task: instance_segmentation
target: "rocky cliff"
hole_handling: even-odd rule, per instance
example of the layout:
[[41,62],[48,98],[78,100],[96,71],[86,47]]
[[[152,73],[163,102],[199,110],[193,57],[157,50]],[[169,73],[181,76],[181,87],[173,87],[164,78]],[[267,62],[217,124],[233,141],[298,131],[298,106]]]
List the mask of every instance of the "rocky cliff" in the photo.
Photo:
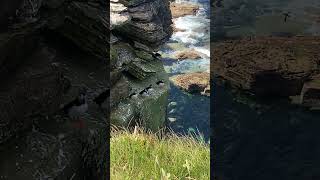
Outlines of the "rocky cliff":
[[[0,82],[0,153],[1,157],[0,166],[0,177],[4,179],[106,179],[107,168],[106,163],[108,152],[108,133],[109,101],[112,107],[112,117],[111,122],[118,125],[126,125],[133,120],[140,120],[147,126],[154,129],[163,125],[168,91],[168,79],[161,63],[153,52],[169,38],[172,32],[171,26],[171,15],[168,1],[158,0],[112,0],[110,9],[116,17],[109,23],[109,13],[106,8],[108,2],[100,0],[45,0],[6,0],[0,2]],[[76,98],[78,93],[81,88],[86,88],[88,93],[88,103],[89,109],[84,118],[84,125],[74,126],[66,115],[62,112],[61,108]],[[152,84],[152,94],[144,97],[141,92]],[[138,93],[137,99],[128,98],[133,93]],[[94,100],[99,97],[102,103],[100,107]],[[163,86],[159,86],[156,82],[161,81],[165,82]],[[111,46],[110,57],[108,51],[110,42]],[[112,73],[107,73],[111,66]]]
[[[106,179],[107,137],[107,118],[108,107],[106,102],[100,107],[92,100],[109,90],[107,66],[108,56],[107,52],[108,36],[107,6],[106,2],[98,0],[71,1],[61,0],[51,0],[47,1],[35,0],[18,0],[10,1],[6,0],[0,2],[0,50],[1,54],[0,61],[1,86],[0,91],[0,152],[1,156],[0,167],[0,175],[2,179]],[[82,127],[75,127],[71,125],[70,120],[61,110],[62,107],[76,98],[80,88],[86,88],[88,93],[88,101],[89,109],[84,118],[86,124]]]
[[[171,20],[171,15],[168,1],[158,0],[140,0],[130,1],[112,0],[110,5],[111,13],[111,36],[110,40],[111,44],[110,54],[111,78],[111,124],[125,126],[137,123],[141,123],[147,127],[155,130],[164,125],[169,84],[167,75],[160,60],[155,52],[164,42],[168,40],[172,33]],[[159,85],[160,80],[164,82],[164,85]],[[148,90],[147,94],[144,90]]]

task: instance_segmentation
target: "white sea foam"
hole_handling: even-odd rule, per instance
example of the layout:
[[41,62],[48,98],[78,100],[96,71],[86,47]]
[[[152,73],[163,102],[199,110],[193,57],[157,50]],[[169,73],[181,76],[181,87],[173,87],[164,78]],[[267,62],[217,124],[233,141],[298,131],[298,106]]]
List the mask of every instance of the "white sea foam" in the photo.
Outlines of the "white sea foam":
[[165,70],[169,73],[186,73],[201,72],[205,72],[209,69],[210,65],[210,63],[209,59],[202,59],[198,60],[184,60],[180,62],[175,63],[172,65],[168,66],[164,66]]
[[192,45],[199,43],[202,39],[206,39],[210,34],[210,29],[209,31],[210,26],[210,22],[209,20],[199,16],[188,16],[180,17],[174,20],[174,24],[176,28],[181,29],[184,31],[179,31],[173,34],[172,36],[172,40],[188,44],[194,44]]
[[[208,9],[203,8],[203,2],[210,2],[205,0],[176,0],[175,2],[179,3],[184,2],[196,3],[201,7],[196,15],[189,15],[173,19],[174,26],[178,29],[181,29],[181,31],[174,32],[171,38],[171,40],[181,43],[185,44],[187,48],[193,49],[199,53],[202,58],[198,60],[194,60],[188,59],[168,65],[165,65],[165,70],[169,73],[182,73],[201,72],[205,72],[209,71],[210,63],[210,44],[209,46],[210,40],[210,21],[208,18]],[[167,53],[172,53],[170,52],[164,52]]]

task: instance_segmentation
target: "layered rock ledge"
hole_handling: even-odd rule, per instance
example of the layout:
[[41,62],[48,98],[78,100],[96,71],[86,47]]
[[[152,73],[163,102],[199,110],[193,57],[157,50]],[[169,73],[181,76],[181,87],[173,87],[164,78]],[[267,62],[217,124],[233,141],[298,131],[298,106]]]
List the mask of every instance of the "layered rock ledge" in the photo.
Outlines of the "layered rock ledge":
[[[221,79],[225,80],[233,86],[254,94],[258,96],[281,97],[299,96],[299,101],[294,97],[296,103],[310,106],[319,106],[319,96],[315,95],[318,91],[317,83],[318,79],[320,58],[319,52],[320,48],[320,37],[294,37],[290,38],[280,37],[259,37],[230,41],[226,41],[213,47],[213,73]],[[318,103],[303,103],[308,101],[309,93],[312,94],[313,100]]]

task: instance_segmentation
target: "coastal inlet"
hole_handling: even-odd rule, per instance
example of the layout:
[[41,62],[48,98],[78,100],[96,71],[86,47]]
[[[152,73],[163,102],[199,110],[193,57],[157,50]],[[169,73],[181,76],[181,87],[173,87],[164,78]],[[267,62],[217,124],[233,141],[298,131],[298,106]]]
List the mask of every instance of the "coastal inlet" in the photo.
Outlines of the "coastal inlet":
[[170,79],[170,92],[167,111],[167,119],[168,125],[174,132],[183,134],[188,133],[195,133],[205,140],[209,140],[210,128],[210,54],[210,38],[209,1],[191,0],[177,0],[170,4],[173,20],[173,28],[174,32],[171,38],[162,48],[158,53],[161,55],[165,70],[168,74]]

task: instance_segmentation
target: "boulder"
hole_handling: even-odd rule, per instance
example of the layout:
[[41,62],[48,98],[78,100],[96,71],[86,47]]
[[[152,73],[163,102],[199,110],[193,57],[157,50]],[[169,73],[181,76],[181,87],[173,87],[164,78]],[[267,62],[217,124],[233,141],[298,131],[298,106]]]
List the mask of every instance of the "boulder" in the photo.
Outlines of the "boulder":
[[179,60],[189,59],[196,60],[201,58],[200,54],[196,51],[193,49],[191,49],[189,50],[177,52],[175,55],[175,58]]
[[171,2],[170,4],[171,14],[172,12],[172,17],[175,18],[182,17],[188,15],[196,15],[197,11],[199,10],[199,6],[195,4],[187,3],[179,3]]
[[199,94],[203,95],[210,96],[210,74],[206,72],[201,72],[197,73],[192,73],[176,75],[169,78],[173,83],[173,84],[186,91],[187,92],[194,94]]

